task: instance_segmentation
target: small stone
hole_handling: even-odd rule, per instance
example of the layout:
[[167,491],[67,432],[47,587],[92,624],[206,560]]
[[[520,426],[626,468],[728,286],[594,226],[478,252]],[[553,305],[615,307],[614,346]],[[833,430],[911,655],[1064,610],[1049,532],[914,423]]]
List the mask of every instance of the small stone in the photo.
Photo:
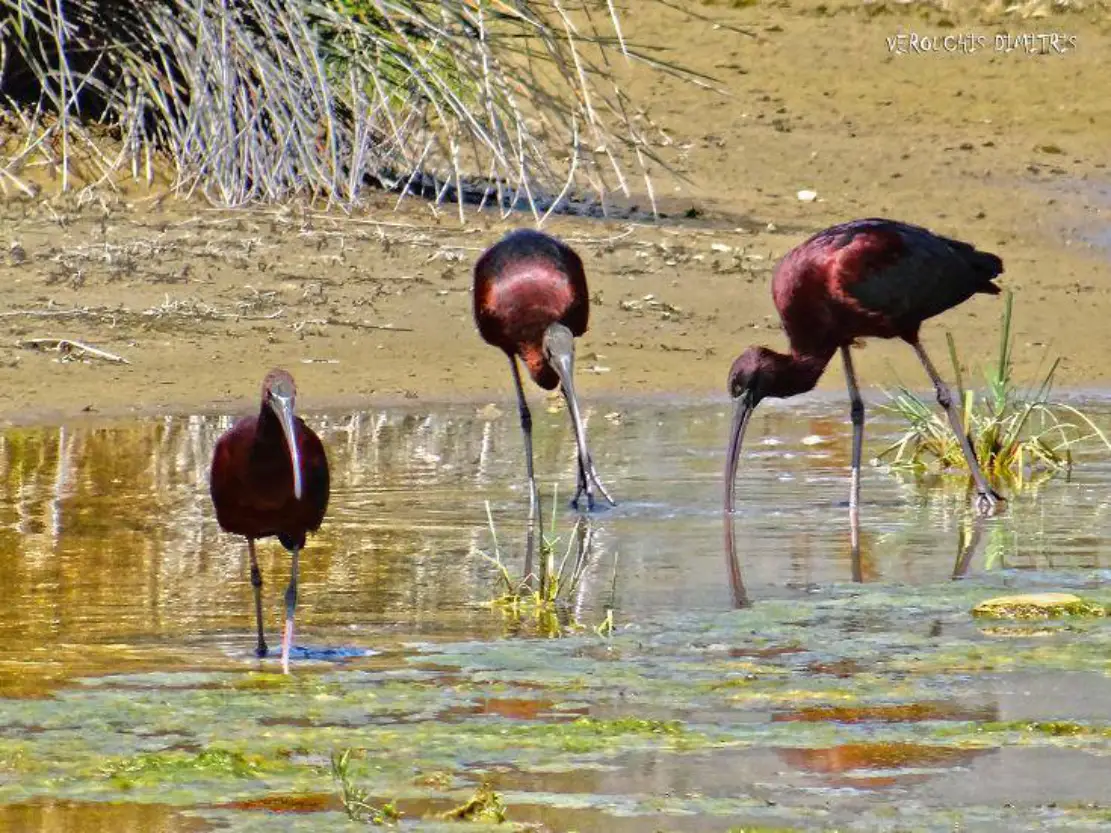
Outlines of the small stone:
[[817,192],[812,190],[801,190],[797,192],[797,199],[804,202],[814,202],[817,198]]

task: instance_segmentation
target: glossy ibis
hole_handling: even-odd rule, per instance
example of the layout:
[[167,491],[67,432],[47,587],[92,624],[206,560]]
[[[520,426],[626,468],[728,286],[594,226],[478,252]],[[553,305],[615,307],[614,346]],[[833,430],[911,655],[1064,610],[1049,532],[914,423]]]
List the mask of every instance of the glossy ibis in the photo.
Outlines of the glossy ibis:
[[725,474],[726,543],[732,570],[736,568],[731,519],[735,500],[735,473],[744,433],[752,411],[764,397],[789,397],[813,389],[835,352],[841,352],[850,399],[853,436],[850,507],[855,578],[859,581],[859,498],[864,412],[849,347],[862,337],[901,338],[913,348],[934,385],[938,403],[945,409],[968,464],[978,494],[977,509],[988,515],[1003,499],[991,489],[978,464],[961,421],[959,407],[919,341],[920,323],[957,305],[977,293],[998,294],[1000,290],[992,281],[1004,271],[1001,259],[961,241],[936,235],[924,228],[892,220],[872,218],[852,221],[823,230],[787,253],[777,266],[772,281],[773,298],[791,347],[786,355],[761,346],[751,347],[736,359],[729,372],[728,389],[735,403]]
[[546,391],[560,387],[567,404],[578,449],[578,486],[571,504],[578,509],[580,497],[585,493],[589,510],[595,507],[594,489],[611,505],[616,505],[598,478],[589,450],[573,382],[574,339],[587,331],[589,312],[589,296],[583,263],[577,253],[556,238],[536,230],[520,229],[510,233],[483,253],[474,267],[473,311],[480,335],[488,343],[505,351],[511,365],[524,439],[530,498],[525,573],[532,575],[533,527],[539,521],[540,505],[533,464],[531,419],[516,359],[523,361],[534,381]]
[[258,633],[257,655],[267,656],[261,607],[262,578],[255,551],[255,539],[275,536],[292,555],[291,578],[285,594],[286,612],[281,654],[283,673],[288,673],[296,607],[299,553],[305,545],[307,532],[319,530],[329,501],[330,479],[327,458],[319,437],[294,412],[296,389],[291,374],[277,368],[264,377],[260,414],[240,419],[216,443],[211,470],[210,492],[221,529],[247,538]]

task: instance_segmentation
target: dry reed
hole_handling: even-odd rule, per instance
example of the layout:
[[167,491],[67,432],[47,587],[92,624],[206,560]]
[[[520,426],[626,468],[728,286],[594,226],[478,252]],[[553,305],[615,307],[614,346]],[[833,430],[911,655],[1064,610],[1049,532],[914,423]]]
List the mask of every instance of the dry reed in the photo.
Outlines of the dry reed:
[[651,121],[633,107],[612,70],[632,60],[705,84],[703,80],[624,40],[612,0],[597,6],[551,0],[260,0],[0,0],[0,187],[7,193],[38,194],[35,168],[47,170],[63,191],[164,178],[171,192],[186,197],[199,194],[223,207],[304,198],[347,209],[355,208],[367,184],[457,204],[461,218],[464,203],[530,209],[538,218],[587,188],[603,201],[616,192],[631,193],[630,177],[640,174],[651,197],[650,165],[655,161]]

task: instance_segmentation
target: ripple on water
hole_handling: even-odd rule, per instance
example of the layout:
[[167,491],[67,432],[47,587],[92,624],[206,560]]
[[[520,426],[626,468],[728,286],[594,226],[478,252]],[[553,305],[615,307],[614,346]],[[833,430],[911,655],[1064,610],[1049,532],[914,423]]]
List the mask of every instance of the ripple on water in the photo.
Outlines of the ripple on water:
[[[510,572],[521,570],[525,512],[519,427],[513,413],[481,420],[468,408],[308,416],[329,444],[334,490],[328,520],[303,553],[294,676],[275,675],[276,658],[254,658],[253,608],[243,542],[218,531],[205,484],[212,446],[227,420],[197,417],[91,427],[11,429],[0,437],[0,558],[6,569],[0,597],[0,792],[0,830],[67,829],[229,830],[329,829],[342,823],[328,766],[330,752],[349,746],[362,752],[353,777],[370,795],[397,802],[414,819],[458,805],[484,777],[504,792],[513,819],[580,831],[711,830],[750,826],[862,829],[886,819],[892,794],[910,827],[949,829],[954,812],[988,830],[1097,829],[1097,811],[1044,807],[1052,801],[1098,802],[1111,756],[1111,693],[1105,673],[1111,623],[1087,620],[1025,630],[973,621],[967,611],[985,594],[1031,587],[1102,594],[1111,561],[1111,463],[1081,454],[1072,481],[1052,481],[1012,500],[1005,515],[988,520],[964,581],[950,582],[969,523],[964,488],[865,469],[862,513],[865,586],[849,585],[847,508],[849,441],[844,405],[808,402],[759,414],[739,472],[736,526],[752,609],[731,612],[721,550],[722,456],[729,414],[717,405],[630,406],[619,424],[587,411],[598,468],[620,506],[591,516],[589,537],[573,535],[574,446],[562,414],[536,414],[536,454],[546,529],[554,530],[557,562],[583,544],[584,575],[563,612],[582,627],[570,639],[518,639],[537,630],[490,606],[498,569],[480,555],[498,553]],[[289,557],[273,541],[259,546],[267,636],[279,640]],[[883,444],[898,427],[881,417],[870,421],[868,443]],[[609,609],[617,626],[610,638],[593,631]],[[98,801],[27,801],[30,795]]]

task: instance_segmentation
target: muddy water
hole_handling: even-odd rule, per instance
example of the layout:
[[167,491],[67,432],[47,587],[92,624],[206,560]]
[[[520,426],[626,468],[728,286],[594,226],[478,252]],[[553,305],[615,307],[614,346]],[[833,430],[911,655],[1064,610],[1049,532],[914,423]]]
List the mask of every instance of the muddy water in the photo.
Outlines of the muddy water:
[[[521,443],[515,414],[472,407],[308,416],[329,448],[334,488],[328,518],[303,557],[294,680],[272,677],[276,662],[252,657],[252,614],[243,543],[220,532],[212,517],[206,479],[212,447],[228,418],[200,417],[8,430],[0,442],[0,819],[3,830],[197,829],[340,829],[344,820],[326,761],[333,749],[356,748],[353,778],[377,801],[396,800],[414,829],[437,829],[418,819],[462,802],[483,778],[502,793],[514,821],[543,823],[551,830],[723,830],[731,824],[872,829],[904,818],[912,829],[949,829],[945,807],[959,806],[970,829],[1097,828],[1111,757],[1111,693],[1106,662],[1111,633],[1101,620],[989,628],[967,615],[974,602],[1005,587],[1064,589],[1098,598],[1111,556],[1111,464],[1097,453],[1080,453],[1073,476],[1029,489],[985,525],[963,581],[949,581],[970,525],[962,484],[866,470],[863,485],[864,588],[850,582],[847,513],[848,426],[842,401],[816,398],[788,407],[764,406],[753,421],[739,479],[737,530],[752,611],[730,612],[721,548],[720,482],[727,415],[721,403],[602,402],[589,409],[589,430],[598,469],[621,505],[592,517],[588,569],[569,606],[580,628],[562,640],[531,640],[529,627],[487,607],[497,571],[480,553],[495,553],[485,502],[505,565],[519,573],[524,518]],[[537,406],[536,446],[546,524],[553,522],[559,556],[576,541],[567,504],[575,452],[564,414]],[[275,542],[261,545],[267,627],[276,643],[289,558]],[[873,453],[890,441],[897,426],[872,407],[866,448]],[[610,638],[592,631],[611,608],[617,628]],[[1111,408],[1098,399],[1084,404],[1106,426]]]

